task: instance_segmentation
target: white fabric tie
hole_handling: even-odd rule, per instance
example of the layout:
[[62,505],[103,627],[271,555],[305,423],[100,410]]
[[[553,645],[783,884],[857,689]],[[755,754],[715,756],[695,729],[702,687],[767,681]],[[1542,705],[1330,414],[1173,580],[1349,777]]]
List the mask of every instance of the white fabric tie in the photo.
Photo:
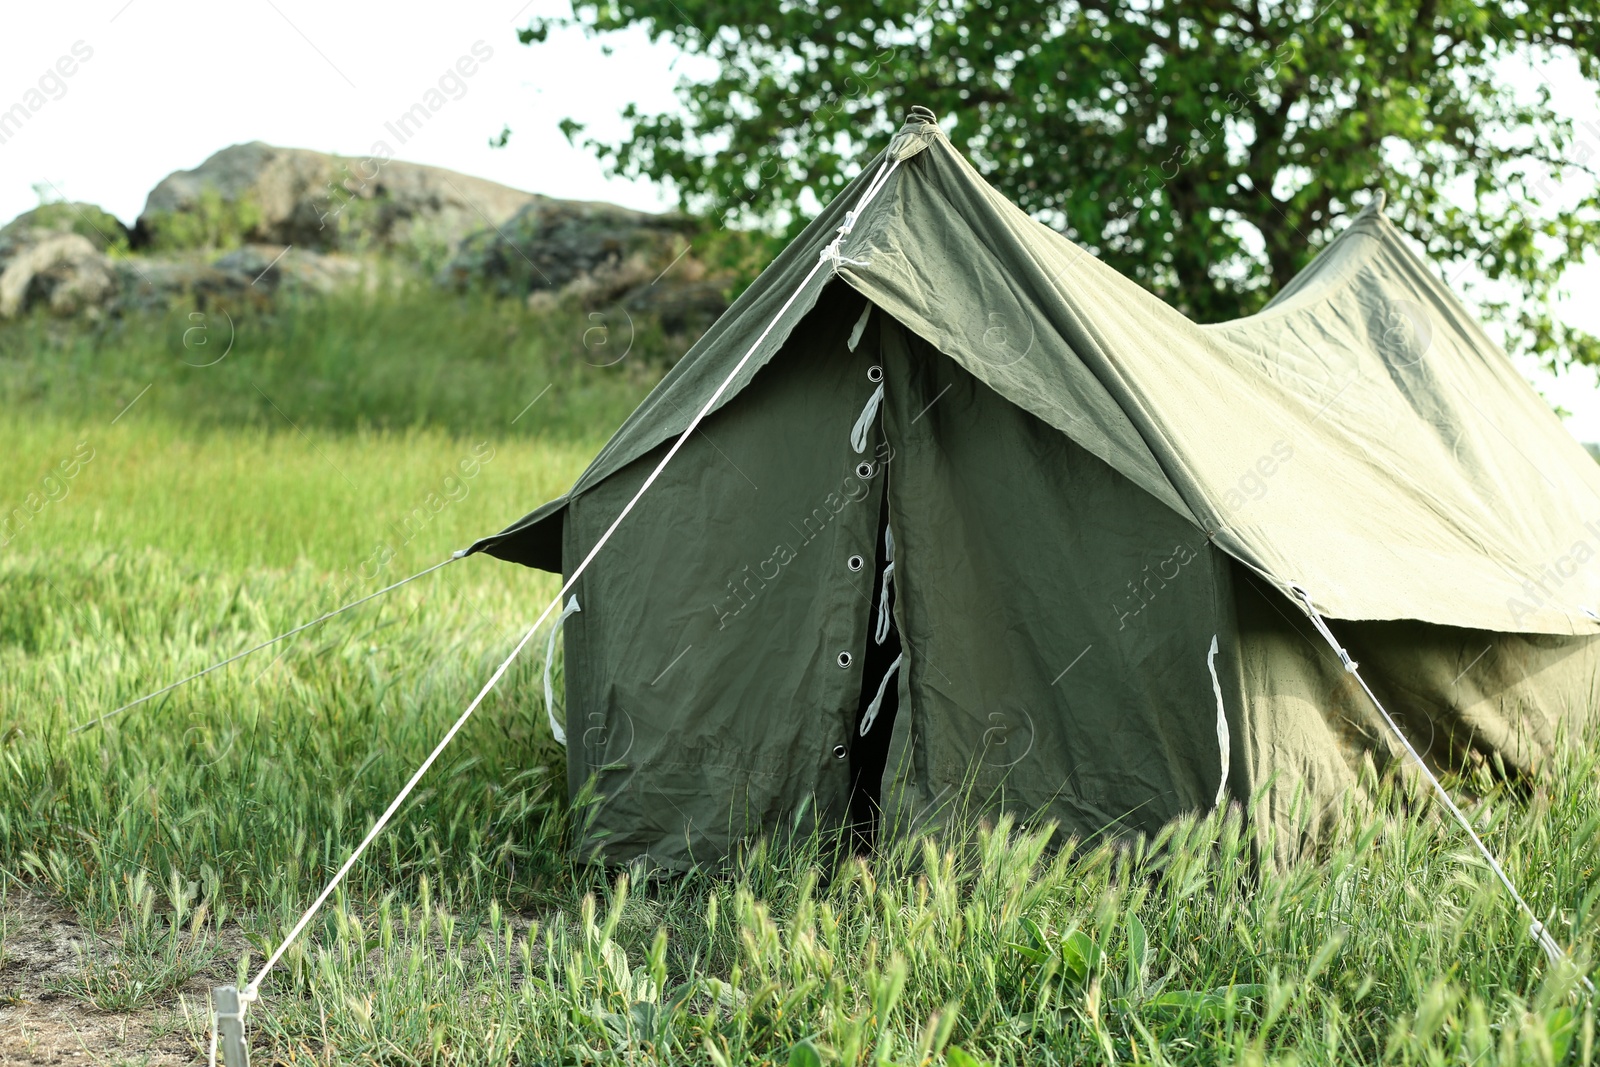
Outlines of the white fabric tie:
[[870,266],[870,261],[854,259],[840,254],[838,241],[837,240],[822,250],[819,258],[828,261],[837,275],[842,266],[866,267]]
[[895,552],[892,530],[886,523],[884,530],[885,536],[884,542],[886,565],[883,574],[878,620],[875,635],[875,642],[881,645],[887,639],[889,627],[892,621],[892,615],[889,609],[890,584],[892,580],[894,566]]
[[864,714],[859,731],[860,736],[865,737],[872,727],[880,711],[887,687],[891,680],[895,677],[903,659],[903,652],[888,667],[875,695]]
[[874,638],[876,644],[882,645],[888,637],[891,623],[891,614],[889,606],[891,586],[895,564],[892,560],[886,564],[883,571],[878,615]]
[[1231,756],[1229,731],[1225,714],[1223,698],[1215,663],[1218,652],[1218,638],[1214,634],[1207,656],[1207,666],[1210,674],[1217,707],[1216,731],[1220,751],[1221,775],[1213,808],[1222,808],[1226,795],[1226,789],[1230,771]]
[[842,225],[838,228],[837,236],[819,252],[819,261],[825,261],[831,264],[833,273],[837,274],[842,265],[865,267],[870,265],[869,261],[853,259],[843,256],[841,251],[843,240],[852,233],[854,226],[868,202],[876,196],[901,161],[896,159],[892,162],[885,160],[863,194],[856,208],[846,211]]
[[575,593],[569,600],[553,624],[548,637],[543,676],[544,692],[550,728],[557,743],[565,747],[567,743],[566,735],[556,716],[552,677],[552,667],[556,641],[562,630],[564,622],[570,615],[582,611]]
[[847,347],[849,351],[854,352],[858,346],[866,328],[874,305],[869,301],[864,308],[849,337]]
[[858,454],[864,453],[873,421],[875,419],[884,396],[884,387],[881,382],[871,395],[856,422],[851,433],[851,445]]

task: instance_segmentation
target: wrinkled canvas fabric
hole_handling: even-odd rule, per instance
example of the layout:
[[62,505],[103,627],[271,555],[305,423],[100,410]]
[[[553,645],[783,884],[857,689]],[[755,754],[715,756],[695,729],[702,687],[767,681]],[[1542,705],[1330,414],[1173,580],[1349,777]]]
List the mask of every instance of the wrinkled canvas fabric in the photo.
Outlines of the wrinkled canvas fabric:
[[[847,283],[1011,402],[1055,427],[1205,531],[1226,551],[1283,587],[1295,581],[1328,616],[1352,619],[1410,619],[1508,632],[1600,633],[1588,611],[1600,612],[1600,469],[1570,437],[1506,358],[1379,213],[1363,213],[1264,312],[1216,327],[1196,325],[1001,198],[937,132],[922,132],[927,149],[902,165],[858,232],[842,276]],[[858,180],[788,249],[635,413],[572,489],[579,494],[683,428],[828,242],[863,182]],[[810,309],[814,295],[797,302],[721,402],[731,402]]]
[[[1264,854],[1281,866],[1303,855],[1334,828],[1346,811],[1362,809],[1379,779],[1388,774],[1415,775],[1414,766],[1369,699],[1304,616],[1268,584],[1235,563],[1233,577],[1237,654],[1223,657],[1236,671],[1241,766],[1233,774],[1235,799],[1249,801],[1253,825]],[[1585,740],[1593,728],[1600,701],[1600,637],[1502,633],[1402,620],[1332,623],[1338,640],[1360,664],[1361,673],[1417,750],[1435,770],[1486,767],[1492,772],[1535,780],[1561,744]]]
[[1227,558],[1196,527],[1085,449],[992,390],[889,319],[881,348],[887,383],[884,431],[895,452],[885,481],[896,540],[897,613],[910,650],[884,790],[889,824],[897,829],[937,822],[973,808],[1010,810],[1030,819],[1050,819],[1080,838],[1110,830],[1152,832],[1180,813],[1205,809],[1218,792],[1222,764],[1207,654],[1218,631],[1232,637]]
[[1365,212],[1263,313],[1230,324],[1198,326],[1004,200],[941,138],[897,176],[892,209],[874,219],[867,267],[845,267],[848,282],[1008,399],[1050,423],[1198,523],[1226,552],[1268,576],[1281,589],[1299,583],[1327,615],[1350,619],[1410,619],[1512,633],[1600,633],[1587,611],[1600,611],[1600,469],[1381,214]]
[[[954,796],[1057,821],[1073,833],[1152,828],[1181,812],[1209,809],[1223,782],[1216,690],[1234,746],[1225,795],[1247,801],[1280,858],[1294,853],[1397,757],[1394,741],[1287,593],[1304,587],[1429,759],[1443,766],[1483,759],[1534,774],[1564,731],[1580,729],[1594,707],[1600,608],[1600,470],[1379,212],[1366,211],[1258,316],[1215,326],[1196,325],[1005,201],[928,122],[915,122],[776,260],[636,410],[569,491],[473,549],[556,572],[580,559],[746,352],[756,352],[576,589],[585,610],[567,621],[569,767],[573,792],[593,777],[601,794],[586,847],[679,867],[724,856],[751,834],[837,821],[847,802],[846,746],[861,686],[839,655],[861,656],[875,609],[845,560],[870,552],[884,495],[896,544],[896,619],[906,652],[884,796],[889,820],[903,828],[943,816]],[[885,158],[902,162],[848,237],[839,269],[800,286]],[[860,423],[877,390],[868,368],[883,368],[880,412]],[[1217,684],[1206,666],[1215,635]]]

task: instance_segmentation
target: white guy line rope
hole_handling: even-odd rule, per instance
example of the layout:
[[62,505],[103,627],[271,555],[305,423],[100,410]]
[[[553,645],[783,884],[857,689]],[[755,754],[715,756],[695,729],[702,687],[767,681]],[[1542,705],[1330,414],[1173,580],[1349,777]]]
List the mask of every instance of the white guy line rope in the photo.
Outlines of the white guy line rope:
[[246,989],[240,992],[241,1000],[252,1001],[256,998],[261,982],[341,882],[370,844],[379,834],[428,770],[507,670],[515,658],[532,638],[550,613],[549,607],[524,634],[517,644],[392,801],[364,838],[264,964]]
[[103,723],[121,713],[279,642],[437,570],[464,556],[463,550],[434,565],[352,602],[328,612],[313,620],[234,655],[220,662],[188,676],[93,719],[73,727],[69,732],[76,733]]
[[549,616],[556,609],[635,506],[710,412],[823,265],[837,258],[838,247],[851,230],[856,219],[900,163],[885,161],[854,211],[847,213],[844,226],[749,348],[678,437],[664,457],[570,575],[558,593],[416,771],[353,852],[240,994],[246,1005],[258,999],[260,985],[376,837],[382,832],[396,811]]
[[[1494,873],[1517,905],[1531,921],[1529,933],[1534,942],[1544,951],[1551,963],[1572,962],[1569,955],[1555,940],[1513,883],[1499,862],[1460,809],[1359,673],[1358,665],[1339,643],[1312,602],[1309,593],[1293,582],[1287,584],[1302,600],[1313,624],[1340,659],[1346,672],[1354,677],[1446,807],[1466,832]],[[1592,995],[1596,990],[1588,976],[1580,974],[1580,979],[1586,991]]]

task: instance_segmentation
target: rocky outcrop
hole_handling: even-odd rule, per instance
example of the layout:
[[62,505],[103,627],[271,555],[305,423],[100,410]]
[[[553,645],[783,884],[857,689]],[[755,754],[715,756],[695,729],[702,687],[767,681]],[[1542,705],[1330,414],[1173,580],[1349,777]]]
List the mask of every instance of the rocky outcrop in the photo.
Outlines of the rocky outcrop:
[[0,259],[8,258],[17,246],[34,243],[46,234],[75,233],[89,240],[98,251],[129,248],[130,232],[117,218],[96,205],[77,202],[58,201],[43,204],[18,216],[0,230]]
[[119,263],[122,286],[116,310],[169,307],[185,301],[198,306],[268,306],[282,292],[325,293],[362,277],[362,263],[351,257],[272,245],[249,245],[218,256],[142,257]]
[[453,249],[465,234],[506,218],[537,197],[532,194],[440,168],[375,157],[353,158],[253,142],[223,149],[192,170],[174,172],[154,187],[134,229],[136,244],[161,250],[260,242],[326,251]]
[[656,316],[669,334],[704,331],[727,307],[726,282],[707,278],[706,266],[692,255],[694,227],[687,219],[632,211],[609,204],[537,199],[503,222],[465,237],[457,253],[439,273],[438,282],[462,289],[484,285],[504,296],[523,297],[535,305],[566,298],[588,308],[615,305]]
[[65,316],[86,312],[99,312],[118,291],[118,279],[109,259],[88,239],[76,233],[54,233],[36,230],[37,238],[25,244],[17,243],[0,271],[0,318],[11,318],[30,306],[43,303],[54,314]]
[[128,232],[121,222],[95,205],[71,202],[51,202],[24,213],[0,229],[0,318],[11,318],[31,306],[43,305],[56,315],[98,315],[115,296],[119,287],[117,272],[106,252],[128,248]]
[[437,168],[384,159],[357,160],[254,142],[223,149],[197,168],[168,175],[152,192],[133,231],[93,204],[47,203],[0,229],[0,318],[10,318],[39,306],[61,316],[95,316],[178,305],[266,306],[284,292],[324,292],[358,279],[380,257],[386,270],[407,265],[439,285],[463,290],[484,288],[531,305],[570,303],[590,310],[620,308],[659,324],[668,335],[698,335],[725,309],[736,270],[710,268],[699,255],[710,242],[691,220],[635,211],[604,203],[556,200]]
[[249,245],[223,255],[211,264],[211,268],[235,285],[263,287],[270,291],[288,287],[325,293],[362,275],[363,269],[359,260],[346,255],[317,253],[312,251],[272,245]]
[[687,243],[682,224],[668,217],[651,215],[601,203],[588,203],[539,199],[524,205],[510,218],[466,236],[456,254],[440,273],[440,281],[457,287],[484,283],[503,295],[524,295],[539,290],[560,291],[582,277],[621,272],[626,264],[642,271],[659,260],[658,271]]
[[39,306],[58,316],[95,318],[139,308],[163,308],[186,302],[201,307],[216,304],[265,306],[283,291],[324,292],[361,277],[361,264],[351,257],[293,249],[283,246],[250,245],[221,255],[200,253],[172,256],[109,256],[80,233],[32,229],[0,235],[0,319],[11,318]]

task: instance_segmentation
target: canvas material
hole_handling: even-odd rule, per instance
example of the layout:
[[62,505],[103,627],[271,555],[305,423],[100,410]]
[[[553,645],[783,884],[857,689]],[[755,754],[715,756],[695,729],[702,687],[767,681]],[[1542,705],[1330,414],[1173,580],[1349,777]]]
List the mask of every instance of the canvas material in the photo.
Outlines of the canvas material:
[[[771,556],[764,525],[832,478],[866,387],[847,370],[872,357],[893,365],[883,417],[898,457],[889,464],[892,521],[907,542],[900,631],[909,641],[887,793],[902,827],[939,815],[940,793],[959,781],[1021,814],[1044,812],[1077,833],[1156,825],[1173,814],[1209,807],[1218,759],[1205,647],[1216,632],[1235,756],[1229,795],[1247,801],[1275,856],[1301,849],[1398,756],[1394,740],[1290,598],[1289,581],[1308,587],[1379,693],[1439,764],[1479,757],[1533,772],[1593,703],[1596,656],[1590,620],[1600,529],[1596,468],[1461,307],[1379,214],[1363,215],[1260,315],[1217,327],[1197,327],[1005,202],[935,133],[920,134],[925,150],[902,165],[853,238],[842,282],[815,279],[577,588],[586,611],[568,621],[573,786],[597,772],[604,799],[590,842],[615,859],[647,854],[676,866],[723,855],[742,834],[836,816],[844,768],[818,757],[852,705],[850,684],[816,667],[827,642],[865,640],[866,620],[825,571],[785,571],[797,580],[764,602],[781,619],[762,637],[732,642],[683,677],[690,688],[669,702],[646,679],[688,645],[694,595]],[[580,559],[814,263],[863,185],[858,180],[753,286],[626,423],[568,494],[474,548],[550,570]],[[1105,637],[1100,580],[1162,566],[1161,541],[1193,545],[1195,558],[1147,604],[1149,650]],[[1039,705],[1059,731],[1034,770],[996,769],[986,758]],[[1076,696],[1043,686],[1045,647],[1097,644],[1109,659],[1072,667]],[[838,354],[862,304],[852,289],[872,299],[884,354]],[[1088,514],[1138,520],[1078,536],[1092,563],[1052,555],[1053,541]],[[1471,644],[1503,684],[1456,679]],[[969,643],[979,685],[937,678]],[[647,711],[647,748],[628,751],[619,724]],[[833,530],[868,544],[874,504]],[[746,499],[728,459],[773,491]],[[962,396],[972,419],[962,425],[935,411]]]
[[[1240,764],[1235,796],[1252,801],[1252,821],[1265,854],[1282,865],[1311,850],[1350,809],[1367,805],[1372,785],[1383,775],[1415,773],[1408,756],[1370,701],[1308,621],[1268,585],[1236,564],[1233,575],[1238,655],[1232,662],[1241,696]],[[1504,634],[1409,621],[1334,622],[1336,635],[1413,746],[1435,770],[1487,770],[1534,780],[1561,744],[1582,741],[1594,727],[1600,690],[1600,637]]]
[[[1207,532],[1219,546],[1287,591],[1291,582],[1307,588],[1325,615],[1351,619],[1409,619],[1503,632],[1600,633],[1588,611],[1600,612],[1600,471],[1462,306],[1378,212],[1360,216],[1264,313],[1217,327],[1194,324],[1056,233],[1032,220],[988,186],[942,136],[930,133],[926,150],[902,163],[852,238],[842,279],[1009,400],[1050,424]],[[859,180],[808,228],[637,411],[573,488],[580,494],[684,427],[804,275],[862,189]],[[772,353],[825,282],[816,280],[722,400],[728,403]],[[503,535],[475,546],[516,557],[516,536]],[[539,524],[538,512],[512,531]]]
[[[884,426],[895,453],[887,478],[906,684],[885,788],[889,825],[903,832],[971,806],[1056,823],[1075,836],[1154,829],[1181,812],[1207,809],[1216,797],[1221,769],[1215,699],[1205,658],[1213,636],[1220,636],[1224,658],[1234,653],[1226,560],[1197,529],[1085,449],[1002,397],[948,358],[891,322],[884,325]],[[1237,709],[1237,689],[1229,682],[1225,704]]]
[[[820,252],[835,238],[848,210],[859,200],[877,169],[889,155],[887,150],[867,166],[775,259],[669,372],[609,440],[566,495],[545,503],[498,533],[481,539],[468,549],[469,554],[482,551],[501,559],[558,573],[563,571],[561,528],[569,501],[590,490],[662,443],[680,434],[748,351],[754,353],[717,402],[719,408],[733,402],[788,339],[795,326],[805,318],[825,290],[840,287],[828,267],[818,271],[808,285],[801,284],[818,261]],[[784,315],[777,314],[793,294],[799,294]],[[888,188],[876,202],[881,206],[893,191]],[[864,233],[852,240],[851,247],[863,239]]]
[[[750,834],[842,821],[849,788],[849,762],[833,751],[849,744],[872,613],[870,572],[848,568],[851,555],[872,559],[881,497],[881,466],[860,477],[856,465],[877,459],[878,437],[862,456],[849,444],[852,425],[872,390],[867,351],[848,352],[845,339],[864,302],[841,286],[828,294],[779,359],[768,365],[734,403],[708,417],[607,546],[607,559],[584,573],[575,589],[584,610],[566,622],[569,781],[574,792],[593,774],[600,796],[581,852],[597,847],[608,857],[672,867],[719,859]],[[652,451],[574,499],[565,524],[569,559],[587,551],[660,458]],[[848,669],[837,665],[841,651],[852,656]]]
[[[1325,615],[1351,619],[1409,619],[1503,632],[1596,633],[1600,627],[1584,609],[1600,611],[1600,471],[1463,307],[1376,211],[1357,218],[1270,309],[1220,326],[1198,326],[1000,197],[942,137],[902,169],[890,207],[859,254],[869,265],[845,267],[845,280],[1012,402],[1046,420],[1159,498],[1198,520],[1219,546],[1287,590],[1290,582],[1307,588]],[[1120,424],[1127,419],[1171,491],[1164,489]]]

